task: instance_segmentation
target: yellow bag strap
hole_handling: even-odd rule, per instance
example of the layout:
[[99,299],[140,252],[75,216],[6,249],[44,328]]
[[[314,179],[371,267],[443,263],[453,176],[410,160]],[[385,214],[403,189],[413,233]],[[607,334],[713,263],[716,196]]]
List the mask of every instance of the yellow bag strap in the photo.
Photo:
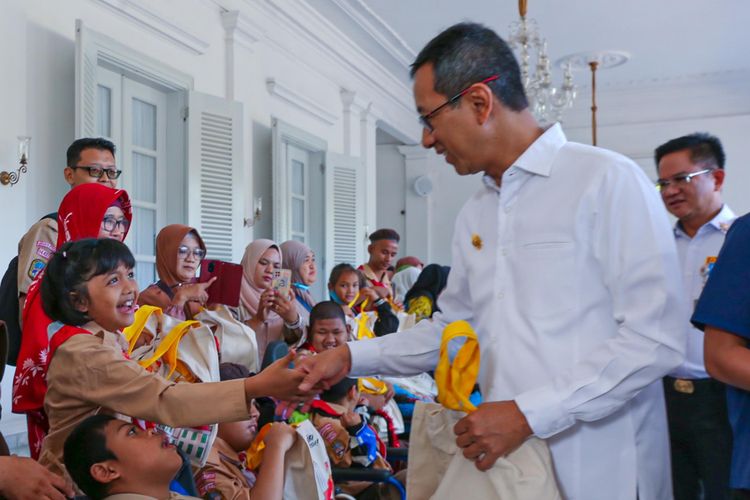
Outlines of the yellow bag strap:
[[363,393],[375,395],[382,395],[387,393],[388,389],[387,385],[382,381],[378,379],[370,377],[362,377],[358,379],[358,390]]
[[[449,324],[444,330],[440,350],[440,358],[435,371],[435,379],[438,389],[438,401],[444,406],[450,409],[471,412],[477,409],[470,401],[469,397],[478,377],[480,362],[480,350],[476,333],[467,321],[458,321]],[[451,341],[458,338],[465,338],[465,342],[459,349],[451,364],[449,350],[449,345]]]
[[139,364],[145,368],[147,368],[162,357],[165,357],[165,362],[170,366],[170,370],[167,376],[168,379],[173,373],[177,364],[177,351],[180,341],[185,334],[192,328],[200,325],[199,321],[190,320],[182,322],[173,327],[163,340],[157,347],[153,355],[148,359],[140,361]]
[[357,321],[358,322],[357,335],[358,340],[369,338],[375,338],[375,334],[370,329],[368,325],[369,315],[365,311],[368,302],[368,298],[362,303],[362,310]]
[[158,307],[145,305],[140,307],[136,310],[135,315],[134,322],[123,330],[123,334],[129,345],[128,354],[131,354],[140,336],[144,329],[147,322],[152,315],[155,314],[162,315],[162,310]]
[[360,297],[360,292],[358,291],[356,295],[352,301],[347,304],[347,305],[350,309],[353,308],[357,301]]

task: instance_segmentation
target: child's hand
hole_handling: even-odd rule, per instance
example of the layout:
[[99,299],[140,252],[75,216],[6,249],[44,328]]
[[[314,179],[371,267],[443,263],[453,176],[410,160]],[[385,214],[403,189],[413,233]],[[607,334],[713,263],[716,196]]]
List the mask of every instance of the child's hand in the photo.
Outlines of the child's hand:
[[274,423],[269,430],[265,437],[265,443],[269,450],[273,448],[285,453],[291,448],[295,441],[297,434],[294,428],[284,423]]
[[347,428],[357,426],[361,424],[362,420],[361,416],[359,414],[352,411],[348,411],[342,415],[340,419],[342,425]]
[[290,364],[295,361],[296,353],[293,349],[286,356],[273,363],[256,375],[245,380],[248,397],[271,397],[285,401],[298,402],[306,401],[313,398],[320,390],[312,390],[303,391],[299,387],[305,377],[305,372],[289,368]]

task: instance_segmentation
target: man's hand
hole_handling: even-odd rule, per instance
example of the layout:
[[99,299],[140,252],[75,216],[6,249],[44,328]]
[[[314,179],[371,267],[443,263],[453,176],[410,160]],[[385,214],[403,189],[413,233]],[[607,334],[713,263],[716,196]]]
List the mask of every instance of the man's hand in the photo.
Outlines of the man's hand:
[[501,401],[481,404],[476,411],[458,421],[454,427],[454,431],[457,437],[456,444],[463,449],[464,457],[475,461],[476,467],[480,470],[485,471],[491,468],[498,458],[505,456],[520,446],[533,432],[523,414],[514,401]]
[[10,457],[0,457],[0,496],[13,500],[35,500],[40,499],[63,500],[67,497],[75,497],[75,491],[63,478],[52,473],[32,459],[12,456]]

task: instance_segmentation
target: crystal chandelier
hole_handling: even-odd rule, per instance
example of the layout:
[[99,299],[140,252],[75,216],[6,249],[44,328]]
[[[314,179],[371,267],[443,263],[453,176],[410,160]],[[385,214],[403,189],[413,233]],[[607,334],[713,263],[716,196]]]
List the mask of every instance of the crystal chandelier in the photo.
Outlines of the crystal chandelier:
[[[573,83],[572,69],[569,63],[564,66],[563,84],[558,88],[552,85],[550,63],[547,53],[547,44],[545,39],[539,35],[535,19],[526,19],[527,0],[519,0],[519,8],[520,20],[511,24],[508,43],[516,53],[519,60],[522,80],[532,113],[542,125],[560,121],[564,110],[571,107],[576,96],[576,89]],[[536,64],[532,75],[530,69],[530,63],[532,51],[536,53]]]

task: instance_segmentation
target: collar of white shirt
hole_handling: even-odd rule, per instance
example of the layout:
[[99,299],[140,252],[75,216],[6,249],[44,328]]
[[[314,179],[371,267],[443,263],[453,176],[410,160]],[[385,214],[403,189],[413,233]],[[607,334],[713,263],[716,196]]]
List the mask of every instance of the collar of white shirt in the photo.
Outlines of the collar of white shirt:
[[[699,229],[699,232],[703,231],[703,228],[711,227],[719,231],[726,233],[736,217],[735,213],[729,208],[727,204],[724,204],[719,212],[715,217],[705,224]],[[679,221],[676,221],[674,228],[675,237],[682,237],[690,239],[690,238],[683,230]]]
[[[550,175],[555,156],[561,147],[565,145],[567,139],[559,123],[555,123],[547,128],[542,135],[535,140],[521,155],[513,164],[511,168],[507,169],[503,176],[512,175],[513,169],[520,169],[532,174],[548,177]],[[486,186],[490,189],[496,191],[499,189],[495,181],[490,176],[485,175],[483,179]]]

